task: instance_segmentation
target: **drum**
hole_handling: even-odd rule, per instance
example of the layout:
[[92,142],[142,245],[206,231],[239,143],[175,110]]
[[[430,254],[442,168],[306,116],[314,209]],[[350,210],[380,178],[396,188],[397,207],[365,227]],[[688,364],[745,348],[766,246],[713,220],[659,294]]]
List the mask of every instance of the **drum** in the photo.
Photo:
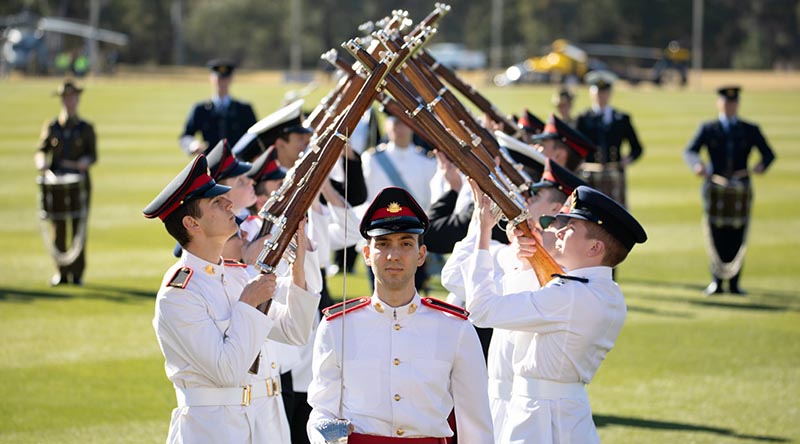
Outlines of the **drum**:
[[733,179],[729,180],[714,174],[705,184],[703,188],[704,208],[710,225],[716,227],[726,226],[736,228],[742,227],[748,222],[752,198],[752,188],[748,180]]
[[45,174],[37,177],[37,182],[39,186],[40,218],[56,221],[75,219],[83,217],[87,210],[87,194],[84,176],[79,174],[71,173],[57,175],[49,171]]
[[626,208],[626,180],[624,170],[619,163],[608,163],[604,164],[596,163],[585,163],[580,168],[581,177],[593,188],[600,191],[613,199],[622,206]]

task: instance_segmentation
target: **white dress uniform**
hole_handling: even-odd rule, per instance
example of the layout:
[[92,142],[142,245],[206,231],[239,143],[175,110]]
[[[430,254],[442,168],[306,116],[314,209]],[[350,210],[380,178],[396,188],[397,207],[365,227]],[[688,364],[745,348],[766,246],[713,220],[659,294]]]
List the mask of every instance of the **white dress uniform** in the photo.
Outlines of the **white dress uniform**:
[[[492,334],[487,357],[488,383],[488,395],[493,424],[495,442],[499,441],[507,417],[508,403],[510,402],[513,377],[512,359],[513,351],[513,331],[495,328]],[[495,274],[492,279],[501,283],[502,295],[540,288],[532,268],[524,268],[510,247],[492,240],[490,250],[495,266]],[[469,259],[475,250],[477,239],[477,224],[472,220],[466,238],[455,244],[454,249],[442,270],[441,277],[442,284],[451,294],[447,301],[463,307],[466,303],[466,293],[463,270],[468,266]]]
[[364,210],[379,192],[383,189],[390,186],[401,186],[391,181],[377,157],[381,151],[391,162],[404,182],[406,188],[422,209],[427,210],[431,203],[431,194],[430,183],[437,169],[436,158],[428,156],[422,148],[412,144],[407,147],[397,147],[392,141],[368,150],[362,154],[362,167],[367,189],[367,198]]
[[499,297],[494,278],[495,272],[491,253],[479,249],[471,259],[466,273],[467,307],[475,324],[514,330],[513,368],[514,377],[507,419],[499,443],[599,443],[585,388],[616,341],[626,316],[626,307],[621,290],[613,280],[611,268],[602,266],[572,270],[567,275],[588,279],[587,283],[570,279],[556,278],[539,290],[522,292]]
[[[419,294],[407,305],[395,308],[389,307],[375,295],[363,299],[363,306],[322,322],[319,327],[314,346],[313,379],[308,391],[309,401],[313,409],[308,426],[310,433],[317,422],[338,417],[343,367],[343,417],[351,421],[356,433],[398,438],[430,437],[439,438],[453,436],[447,418],[454,407],[459,444],[484,444],[492,442],[492,425],[486,394],[487,373],[479,341],[472,325],[463,319],[423,304]],[[343,333],[345,346],[342,351]]]
[[[242,264],[213,264],[184,251],[178,262],[166,273],[157,297],[153,324],[165,361],[166,374],[175,387],[179,407],[173,410],[167,443],[290,443],[289,430],[279,389],[279,375],[275,361],[266,346],[267,339],[298,345],[307,342],[320,296],[296,287],[290,280],[280,279],[276,294],[287,294],[285,305],[274,302],[268,316],[238,300],[249,278]],[[261,356],[258,375],[252,375],[248,371],[254,359],[260,352]]]

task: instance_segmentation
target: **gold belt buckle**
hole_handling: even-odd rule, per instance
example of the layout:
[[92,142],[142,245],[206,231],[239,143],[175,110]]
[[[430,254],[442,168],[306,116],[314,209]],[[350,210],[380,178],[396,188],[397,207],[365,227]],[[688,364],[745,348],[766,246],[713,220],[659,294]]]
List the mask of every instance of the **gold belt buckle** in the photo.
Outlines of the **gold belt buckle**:
[[251,385],[247,385],[247,386],[242,387],[243,391],[242,396],[242,401],[241,405],[244,406],[249,406],[251,402],[252,396]]
[[278,383],[278,378],[266,378],[265,383],[268,397],[277,396],[281,394],[280,387]]

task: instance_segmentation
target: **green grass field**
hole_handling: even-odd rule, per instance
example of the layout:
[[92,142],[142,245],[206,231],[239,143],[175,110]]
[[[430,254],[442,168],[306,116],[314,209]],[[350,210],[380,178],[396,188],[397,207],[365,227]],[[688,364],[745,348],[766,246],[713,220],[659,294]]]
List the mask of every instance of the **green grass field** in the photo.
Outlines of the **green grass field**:
[[[613,103],[632,114],[645,148],[644,158],[630,169],[630,207],[649,232],[649,243],[636,247],[618,274],[629,305],[629,317],[620,337],[589,390],[601,437],[606,442],[637,443],[745,443],[800,442],[800,269],[797,252],[800,248],[800,88],[796,77],[749,74],[742,100],[742,117],[759,123],[778,156],[769,174],[755,178],[755,202],[748,254],[742,284],[751,294],[747,297],[702,298],[701,291],[709,279],[700,226],[700,183],[683,164],[680,154],[700,121],[715,117],[713,88],[722,82],[739,82],[739,75],[703,75],[703,87],[686,89],[620,88]],[[88,246],[88,270],[83,288],[50,288],[45,284],[54,269],[40,236],[32,158],[42,123],[57,114],[58,100],[50,96],[58,79],[12,79],[0,81],[0,170],[2,174],[0,221],[0,338],[0,443],[163,442],[175,401],[151,325],[154,297],[164,271],[173,261],[172,242],[158,221],[144,220],[140,211],[189,160],[177,147],[177,138],[190,105],[210,93],[204,74],[132,75],[90,80],[82,100],[82,114],[97,126],[100,161],[93,170],[94,189]],[[260,117],[276,109],[287,88],[268,75],[243,75],[232,88],[235,96],[250,99]],[[504,111],[517,112],[525,106],[544,118],[549,112],[550,86],[501,89],[480,87]],[[355,297],[368,291],[364,278],[349,276],[348,294]],[[326,93],[330,85],[324,84],[307,99],[311,105]],[[588,106],[588,93],[580,88],[576,110]],[[334,292],[341,293],[341,276],[330,282]]]

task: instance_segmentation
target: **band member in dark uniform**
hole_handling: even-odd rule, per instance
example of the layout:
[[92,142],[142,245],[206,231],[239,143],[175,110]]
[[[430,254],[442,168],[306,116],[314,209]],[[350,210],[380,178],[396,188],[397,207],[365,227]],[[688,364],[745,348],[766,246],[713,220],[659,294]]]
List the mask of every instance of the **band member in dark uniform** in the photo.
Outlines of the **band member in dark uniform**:
[[[724,279],[729,279],[729,292],[733,294],[746,294],[738,284],[746,248],[746,238],[749,225],[752,190],[747,161],[753,147],[757,147],[762,159],[752,170],[756,174],[763,174],[776,157],[757,125],[738,118],[739,96],[740,88],[736,86],[718,88],[717,106],[719,111],[719,118],[702,124],[684,152],[684,159],[695,174],[705,178],[703,186],[704,211],[703,226],[713,279],[703,293],[707,295],[723,293],[722,283]],[[709,164],[704,163],[699,154],[703,145],[708,150]]]
[[[211,69],[210,79],[214,92],[211,99],[195,104],[190,112],[179,140],[180,146],[187,154],[192,155],[205,152],[214,147],[221,139],[227,138],[232,145],[256,122],[256,116],[250,104],[231,98],[229,91],[236,65],[231,61],[215,59],[208,62],[207,66]],[[195,139],[195,134],[201,132],[202,140]]]
[[[590,84],[590,96],[593,107],[579,116],[576,123],[577,129],[591,139],[598,146],[598,151],[588,156],[582,168],[584,179],[594,188],[608,195],[622,205],[626,207],[626,192],[625,169],[642,155],[643,150],[629,115],[611,107],[610,102],[612,86],[616,76],[606,71],[593,71],[586,75],[586,82]],[[626,156],[622,151],[622,141],[627,141],[630,148]]]
[[[91,187],[88,170],[97,161],[96,138],[93,126],[78,116],[79,99],[83,90],[71,80],[65,80],[55,94],[61,97],[62,107],[58,116],[44,125],[40,138],[39,146],[34,158],[35,166],[43,175],[43,182],[48,175],[54,178],[51,182],[59,187],[53,187],[50,197],[54,209],[61,213],[59,217],[51,217],[54,230],[54,248],[52,252],[60,271],[51,278],[50,285],[57,285],[71,283],[81,286],[85,267],[85,237]],[[77,179],[71,184],[61,178],[73,177]],[[68,236],[73,245],[68,250],[67,245]],[[68,224],[72,234],[67,234]]]

